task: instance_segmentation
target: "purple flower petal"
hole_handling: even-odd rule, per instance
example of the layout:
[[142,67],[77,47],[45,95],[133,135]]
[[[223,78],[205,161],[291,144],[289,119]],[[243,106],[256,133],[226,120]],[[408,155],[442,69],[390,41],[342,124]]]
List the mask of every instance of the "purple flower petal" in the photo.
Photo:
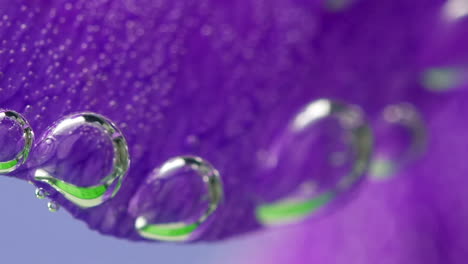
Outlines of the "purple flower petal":
[[[85,1],[65,2],[53,0],[48,2],[20,1],[13,5],[4,0],[0,4],[0,73],[0,104],[3,108],[16,110],[27,118],[37,135],[42,135],[53,122],[73,112],[90,111],[104,115],[114,121],[126,136],[132,161],[132,165],[117,196],[101,206],[85,210],[77,207],[58,195],[51,196],[76,217],[101,233],[129,239],[141,239],[134,229],[134,220],[129,203],[152,170],[174,156],[191,154],[203,157],[216,167],[222,176],[225,190],[225,202],[215,216],[209,230],[199,240],[215,240],[261,228],[253,214],[258,151],[267,148],[297,110],[317,97],[331,97],[362,106],[372,123],[387,104],[408,100],[420,109],[427,120],[435,120],[441,106],[451,105],[451,98],[423,89],[420,79],[429,65],[431,50],[444,52],[446,46],[462,50],[449,39],[440,45],[428,45],[434,29],[439,29],[442,1],[354,1],[346,5],[326,5],[321,1],[219,1]],[[287,175],[272,175],[268,185],[279,186],[288,179]],[[31,153],[31,162],[40,159],[41,152],[38,145]],[[29,172],[19,170],[14,176],[25,179],[31,176]],[[464,29],[457,28],[455,34]]]

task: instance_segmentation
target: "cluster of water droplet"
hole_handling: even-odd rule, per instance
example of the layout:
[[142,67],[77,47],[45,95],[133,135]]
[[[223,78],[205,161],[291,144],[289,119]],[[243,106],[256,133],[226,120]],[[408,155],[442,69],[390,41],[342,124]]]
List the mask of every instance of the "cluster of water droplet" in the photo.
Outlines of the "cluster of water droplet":
[[[370,127],[362,111],[357,106],[327,99],[319,99],[310,103],[293,116],[282,132],[270,143],[270,148],[259,151],[257,192],[251,202],[255,204],[255,214],[259,223],[266,225],[295,222],[309,217],[329,208],[358,185],[366,173],[375,178],[386,178],[395,173],[423,152],[426,141],[424,125],[417,111],[409,104],[391,105],[384,109],[375,132],[377,139],[375,144]],[[130,158],[126,141],[119,129],[107,118],[95,113],[84,112],[67,116],[53,124],[44,134],[33,148],[40,154],[26,165],[34,171],[31,182],[37,186],[36,195],[39,199],[50,198],[48,209],[53,212],[58,210],[60,206],[51,194],[60,195],[81,210],[100,206],[115,196],[119,191],[130,164]],[[130,200],[131,215],[135,218],[134,229],[142,238],[169,241],[188,241],[196,239],[206,228],[223,201],[224,191],[220,174],[212,164],[200,157],[194,156],[177,156],[156,167]],[[0,173],[11,173],[24,164],[33,146],[33,132],[26,119],[14,111],[0,111],[0,138],[4,146],[0,152]],[[199,199],[190,202],[174,199],[188,194]],[[380,142],[378,138],[395,138],[395,142],[387,140]],[[277,177],[277,181],[271,184],[271,177]],[[167,208],[164,213],[154,208]]]

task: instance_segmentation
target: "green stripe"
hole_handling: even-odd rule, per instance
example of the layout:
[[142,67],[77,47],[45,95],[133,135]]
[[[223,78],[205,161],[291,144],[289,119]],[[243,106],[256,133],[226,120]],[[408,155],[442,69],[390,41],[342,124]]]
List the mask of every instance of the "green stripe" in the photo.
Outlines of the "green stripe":
[[333,196],[332,192],[327,192],[315,198],[309,200],[298,202],[287,201],[274,203],[261,206],[257,207],[256,212],[257,219],[264,223],[269,224],[279,222],[288,221],[292,221],[299,218],[302,218],[314,212],[332,200]]
[[174,224],[164,225],[156,225],[158,224],[150,225],[146,225],[140,228],[139,231],[142,235],[146,237],[151,236],[170,237],[174,237],[185,236],[189,235],[199,226],[198,222],[193,224],[181,226],[174,226]]
[[107,190],[107,186],[105,184],[97,186],[89,187],[79,187],[54,178],[36,176],[35,179],[45,182],[49,184],[54,188],[59,191],[70,195],[80,199],[86,200],[90,200],[99,198],[103,196]]
[[459,74],[455,68],[446,67],[448,68],[441,67],[443,68],[434,68],[424,71],[422,82],[424,87],[430,90],[435,91],[444,91],[449,89],[454,88],[458,85],[459,81]]
[[15,167],[18,163],[19,162],[15,159],[13,160],[12,160],[5,162],[0,162],[0,170],[7,170]]

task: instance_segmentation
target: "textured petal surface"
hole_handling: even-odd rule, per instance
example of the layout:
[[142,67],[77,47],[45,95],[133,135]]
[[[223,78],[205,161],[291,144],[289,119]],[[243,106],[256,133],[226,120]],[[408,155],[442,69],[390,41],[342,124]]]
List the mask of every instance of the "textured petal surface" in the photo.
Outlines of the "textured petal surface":
[[[450,130],[459,131],[460,137],[449,137],[460,142],[462,130],[455,130],[463,105],[456,106],[455,100],[463,91],[442,95],[423,89],[421,79],[427,68],[442,65],[463,67],[465,53],[459,45],[464,42],[462,21],[444,22],[441,16],[443,1],[382,1],[358,0],[337,6],[331,1],[200,1],[67,1],[24,1],[14,5],[0,1],[2,43],[0,47],[0,106],[23,113],[40,136],[52,123],[67,114],[79,111],[95,111],[115,121],[127,138],[132,159],[132,166],[118,195],[103,206],[87,210],[78,209],[59,196],[53,196],[76,217],[100,232],[129,239],[140,239],[133,229],[134,218],[130,213],[129,203],[151,170],[173,156],[185,154],[199,155],[210,161],[223,175],[226,199],[202,240],[214,240],[258,229],[252,210],[258,151],[269,146],[294,113],[306,103],[318,97],[332,97],[360,105],[372,123],[386,104],[402,101],[414,102],[428,122],[432,137],[442,137]],[[335,230],[335,221],[351,225],[346,219],[365,219],[359,213],[380,209],[383,215],[393,215],[396,225],[409,230],[436,212],[419,202],[434,199],[431,188],[440,187],[435,180],[422,181],[422,188],[418,177],[402,180],[401,200],[394,200],[397,214],[372,198],[373,188],[387,188],[390,193],[399,185],[371,187],[354,206],[358,207],[357,212],[342,211],[336,220],[322,221],[333,230],[319,236],[341,243],[360,234],[347,236],[345,230]],[[427,160],[431,166],[413,173],[421,178],[426,174],[443,181],[437,170],[442,151],[438,152],[445,140],[433,140]],[[287,175],[272,175],[270,185],[279,185],[288,179]],[[318,248],[314,256],[318,261],[334,254]],[[407,259],[417,259],[421,253],[418,248],[408,249]],[[418,243],[423,233],[417,232],[408,238]],[[15,177],[30,178],[29,171],[19,171]],[[32,151],[31,160],[40,159],[40,150]],[[453,182],[457,182],[460,174],[453,173]],[[438,36],[447,36],[445,41],[436,41]],[[407,213],[399,207],[410,205]],[[403,244],[399,244],[394,250],[403,250]],[[381,196],[385,191],[376,190]]]

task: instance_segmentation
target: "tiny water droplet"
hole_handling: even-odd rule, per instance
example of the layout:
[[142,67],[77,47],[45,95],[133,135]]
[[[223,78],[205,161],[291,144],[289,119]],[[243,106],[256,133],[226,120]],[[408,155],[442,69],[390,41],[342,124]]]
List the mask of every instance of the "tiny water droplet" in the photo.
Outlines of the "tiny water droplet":
[[[261,178],[258,183],[257,191],[260,203],[256,210],[257,220],[264,225],[272,225],[296,222],[315,214],[324,207],[328,207],[334,202],[357,187],[362,180],[368,164],[372,147],[372,137],[371,132],[362,112],[358,107],[340,102],[327,99],[319,99],[310,103],[295,115],[285,129],[273,142],[269,150],[263,151],[262,157],[259,161]],[[277,184],[270,184],[273,176]]]
[[60,209],[60,205],[54,201],[49,201],[47,205],[48,206],[48,210],[51,212],[56,212]]
[[[180,156],[168,160],[161,166],[154,170],[132,201],[130,207],[135,208],[135,227],[138,233],[144,238],[152,240],[175,241],[187,241],[195,239],[209,226],[208,221],[210,217],[217,209],[223,198],[223,188],[219,174],[213,166],[199,157],[187,156]],[[170,208],[178,209],[172,212]],[[148,201],[149,197],[153,197],[151,201]]]
[[48,195],[48,193],[42,188],[36,188],[35,193],[36,197],[39,199],[45,199]]

